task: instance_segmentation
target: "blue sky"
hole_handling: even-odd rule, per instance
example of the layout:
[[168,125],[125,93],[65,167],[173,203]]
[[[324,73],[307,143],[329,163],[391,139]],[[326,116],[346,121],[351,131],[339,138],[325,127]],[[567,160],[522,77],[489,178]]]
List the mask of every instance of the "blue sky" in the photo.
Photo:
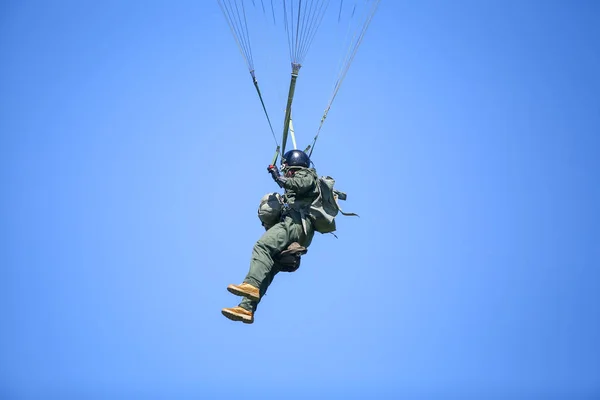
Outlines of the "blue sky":
[[[362,217],[339,219],[337,237],[317,234],[297,273],[277,275],[251,326],[225,320],[219,311],[238,302],[225,288],[246,276],[252,246],[262,233],[255,211],[261,196],[277,189],[266,172],[275,147],[249,75],[216,2],[169,1],[56,1],[4,1],[0,7],[0,172],[3,184],[0,204],[1,266],[0,393],[4,399],[130,398],[416,398],[421,399],[476,398],[594,398],[600,395],[600,278],[599,213],[600,55],[598,48],[600,6],[595,1],[383,1],[325,123],[313,157],[318,173],[335,177],[339,188],[350,195],[344,207]],[[339,25],[324,23],[300,71],[294,104],[294,123],[300,148],[311,141],[330,94],[339,53]],[[260,12],[253,21],[255,69],[278,136],[281,131],[290,70],[284,32],[272,39]]]

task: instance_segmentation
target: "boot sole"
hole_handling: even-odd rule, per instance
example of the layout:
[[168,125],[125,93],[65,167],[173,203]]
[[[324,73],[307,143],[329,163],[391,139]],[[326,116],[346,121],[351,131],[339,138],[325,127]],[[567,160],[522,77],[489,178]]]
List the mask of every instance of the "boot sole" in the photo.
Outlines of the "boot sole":
[[231,293],[238,296],[246,297],[253,301],[259,301],[259,298],[251,294],[237,289],[232,287],[228,287],[227,290]]
[[251,324],[253,323],[253,319],[252,318],[242,314],[240,314],[233,312],[222,310],[222,314],[227,318],[234,321],[240,321],[247,324]]

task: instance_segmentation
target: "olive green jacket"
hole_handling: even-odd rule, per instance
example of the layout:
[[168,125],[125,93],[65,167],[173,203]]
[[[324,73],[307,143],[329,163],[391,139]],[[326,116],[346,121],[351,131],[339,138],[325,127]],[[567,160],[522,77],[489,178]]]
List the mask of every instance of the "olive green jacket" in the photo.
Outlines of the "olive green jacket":
[[295,219],[301,219],[306,234],[309,234],[309,227],[306,220],[309,214],[309,208],[314,201],[319,195],[319,179],[316,170],[312,168],[303,168],[296,171],[294,175],[288,178],[284,185],[285,192],[284,199],[291,211],[290,214]]

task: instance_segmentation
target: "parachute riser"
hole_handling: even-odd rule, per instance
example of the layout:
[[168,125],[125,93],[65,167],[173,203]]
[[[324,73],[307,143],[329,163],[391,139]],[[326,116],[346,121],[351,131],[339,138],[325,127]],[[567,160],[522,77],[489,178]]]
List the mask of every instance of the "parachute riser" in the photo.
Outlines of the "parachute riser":
[[284,122],[284,126],[282,138],[281,151],[282,154],[285,154],[286,143],[290,125],[291,113],[292,104],[295,91],[296,82],[301,65],[297,63],[292,63],[292,70],[289,90],[285,116]]

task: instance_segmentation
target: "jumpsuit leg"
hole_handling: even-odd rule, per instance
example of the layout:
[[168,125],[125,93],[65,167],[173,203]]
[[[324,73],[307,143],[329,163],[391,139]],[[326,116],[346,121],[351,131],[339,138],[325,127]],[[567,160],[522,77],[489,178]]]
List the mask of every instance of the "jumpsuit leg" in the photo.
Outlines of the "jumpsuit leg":
[[[273,256],[286,249],[291,243],[297,241],[299,242],[306,238],[303,231],[302,225],[294,222],[292,218],[288,217],[285,220],[277,224],[264,233],[262,237],[257,241],[254,247],[251,259],[250,268],[244,282],[259,288],[261,298],[267,290],[278,270],[274,265]],[[245,297],[240,304],[241,307],[254,312],[259,302],[253,302]]]
[[[273,280],[275,276],[279,271],[276,262],[270,272],[265,279],[259,289],[260,296],[262,300],[262,298]],[[245,296],[241,302],[240,302],[239,306],[249,311],[255,312],[259,302],[253,301],[246,297]]]

